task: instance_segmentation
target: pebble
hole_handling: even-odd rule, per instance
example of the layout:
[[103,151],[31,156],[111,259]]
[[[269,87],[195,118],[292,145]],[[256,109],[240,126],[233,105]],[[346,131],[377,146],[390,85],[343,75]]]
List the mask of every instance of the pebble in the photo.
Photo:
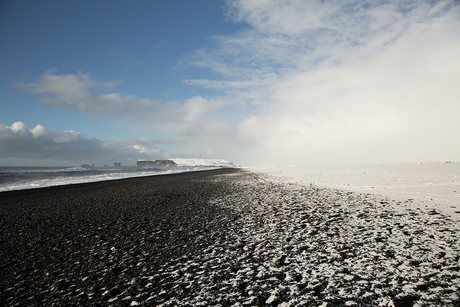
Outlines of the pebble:
[[[459,306],[460,280],[460,225],[437,211],[430,209],[413,210],[414,202],[404,203],[380,196],[298,184],[285,184],[281,179],[262,174],[240,172],[203,179],[227,188],[225,192],[208,199],[203,208],[219,208],[219,218],[208,224],[203,221],[204,232],[197,228],[192,232],[173,236],[158,229],[158,233],[146,232],[137,239],[140,243],[132,244],[130,233],[142,231],[142,227],[134,224],[119,225],[124,229],[131,228],[126,234],[126,240],[108,245],[109,237],[94,247],[94,265],[94,271],[85,271],[77,286],[85,289],[82,283],[93,283],[92,301],[117,304],[125,299],[133,306],[147,304],[157,306],[322,306],[429,306],[435,303],[447,306]],[[156,267],[149,265],[158,251],[186,246],[180,253],[174,252]],[[61,271],[62,277],[56,280],[56,289],[65,292],[77,281]],[[155,246],[155,236],[161,236],[167,245]],[[165,223],[178,217],[172,211]],[[49,267],[47,276],[53,277],[53,269]],[[103,282],[99,289],[94,281]],[[63,283],[68,283],[66,287],[59,287]],[[102,261],[108,265],[103,269]],[[79,259],[80,263],[90,260]],[[19,276],[32,273],[18,273]],[[137,272],[133,277],[131,270]]]

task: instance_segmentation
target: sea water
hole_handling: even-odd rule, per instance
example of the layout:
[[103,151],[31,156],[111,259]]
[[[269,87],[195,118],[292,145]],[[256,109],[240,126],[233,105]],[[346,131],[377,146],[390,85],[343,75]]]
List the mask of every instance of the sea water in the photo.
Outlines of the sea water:
[[147,168],[125,167],[121,167],[117,168],[113,167],[94,167],[90,168],[78,167],[0,167],[0,192],[5,191],[28,189],[71,184],[128,178],[177,173],[209,169],[214,167],[203,167],[185,166],[168,169]]

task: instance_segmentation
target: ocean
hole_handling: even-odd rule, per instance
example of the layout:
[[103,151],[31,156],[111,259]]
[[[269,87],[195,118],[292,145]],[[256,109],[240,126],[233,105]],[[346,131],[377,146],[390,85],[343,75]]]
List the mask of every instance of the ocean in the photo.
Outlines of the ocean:
[[215,168],[216,167],[196,166],[180,166],[176,168],[167,169],[147,168],[125,167],[96,167],[92,168],[76,167],[4,167],[0,166],[0,192],[7,191],[46,187],[71,184],[102,181],[109,180],[167,174],[195,171]]

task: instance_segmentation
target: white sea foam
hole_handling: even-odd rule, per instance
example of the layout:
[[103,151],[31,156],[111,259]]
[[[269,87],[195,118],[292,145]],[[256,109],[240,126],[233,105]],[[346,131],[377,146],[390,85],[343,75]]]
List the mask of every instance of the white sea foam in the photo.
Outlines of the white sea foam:
[[[71,176],[62,176],[52,177],[45,179],[36,179],[30,178],[20,179],[16,181],[12,182],[7,182],[0,185],[0,191],[4,191],[19,190],[46,187],[63,185],[101,181],[108,180],[122,179],[125,178],[146,176],[153,175],[157,175],[161,173],[155,172],[140,172],[138,173],[106,173],[94,175],[78,176],[79,175]],[[29,170],[28,173],[32,173]]]
[[64,167],[4,167],[0,169],[0,192],[4,191],[19,190],[54,186],[110,180],[169,174],[215,169],[221,167],[217,161],[192,159],[191,161],[181,158],[177,168],[163,169],[141,169],[133,167],[119,168],[100,168]]

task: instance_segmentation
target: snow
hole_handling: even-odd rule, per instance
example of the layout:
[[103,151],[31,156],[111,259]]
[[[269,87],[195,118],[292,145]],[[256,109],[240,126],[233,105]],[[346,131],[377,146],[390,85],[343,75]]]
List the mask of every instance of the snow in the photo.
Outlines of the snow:
[[235,167],[232,162],[228,161],[229,160],[217,159],[207,159],[191,158],[187,159],[181,158],[176,158],[174,159],[169,159],[174,161],[179,166],[199,166],[220,167]]
[[[146,270],[144,275],[130,281],[128,286],[142,293],[128,297],[123,291],[107,302],[118,304],[131,300],[131,306],[149,304],[160,306],[254,306],[261,305],[296,306],[457,306],[460,289],[460,208],[459,199],[460,163],[422,163],[361,166],[273,166],[248,168],[251,172],[241,172],[211,177],[210,181],[226,183],[229,192],[208,200],[208,206],[222,208],[233,213],[219,216],[219,226],[207,228],[209,245],[203,244],[204,236],[189,234],[193,244],[203,246],[200,252],[173,257],[153,272]],[[221,164],[225,160],[177,159],[176,163],[189,166]],[[117,249],[126,260],[133,256],[127,251]],[[150,285],[159,285],[154,293]],[[129,261],[134,265],[141,262]],[[441,209],[450,214],[440,213]]]
[[[264,173],[244,172],[213,177],[212,181],[229,183],[232,193],[210,200],[210,205],[228,209],[237,214],[237,219],[226,215],[222,216],[221,224],[229,228],[214,229],[212,236],[216,240],[200,253],[174,259],[162,266],[154,277],[165,292],[162,296],[165,300],[158,306],[186,306],[202,304],[217,306],[409,306],[416,304],[423,306],[453,306],[458,303],[460,284],[459,262],[460,254],[458,221],[429,208],[413,208],[410,200],[400,201],[378,195],[288,182],[283,174],[283,167],[277,167],[278,177]],[[188,286],[171,288],[171,284]],[[203,240],[197,237],[196,242]]]
[[460,163],[456,162],[448,163],[408,163],[356,166],[310,166],[304,165],[249,167],[248,170],[260,173],[266,173],[282,179],[286,182],[308,185],[312,184],[324,187],[341,189],[350,191],[376,194],[388,196],[394,199],[412,199],[421,206],[434,208],[448,215],[460,210]]

